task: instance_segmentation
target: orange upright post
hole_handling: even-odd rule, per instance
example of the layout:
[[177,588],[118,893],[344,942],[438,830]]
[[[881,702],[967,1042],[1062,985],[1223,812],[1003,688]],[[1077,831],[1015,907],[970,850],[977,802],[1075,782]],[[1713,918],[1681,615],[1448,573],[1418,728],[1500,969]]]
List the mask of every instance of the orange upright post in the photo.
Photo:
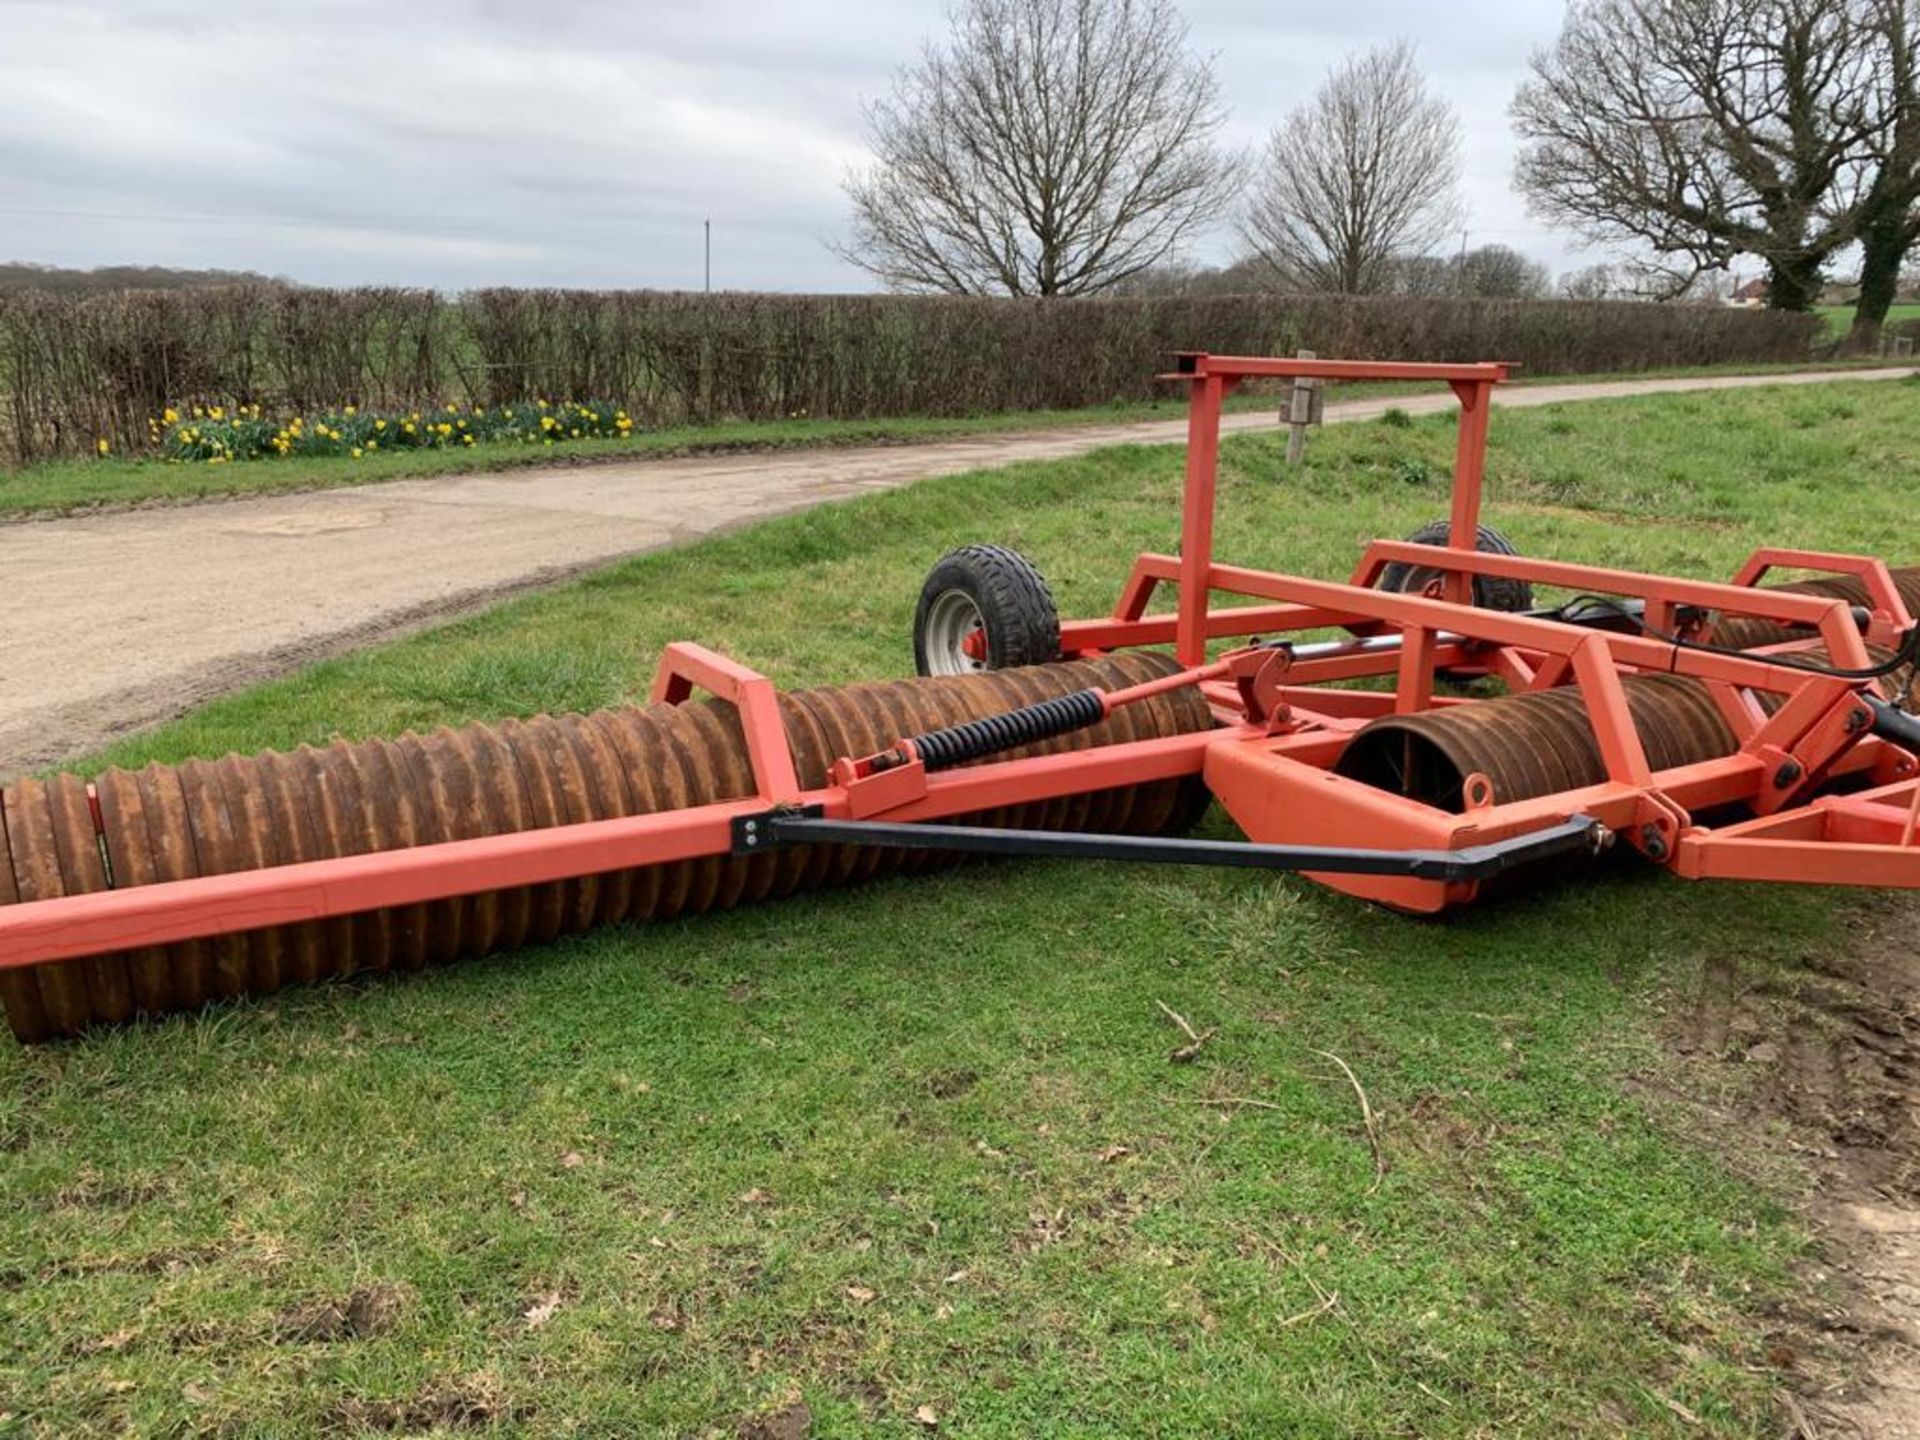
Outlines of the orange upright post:
[[[1451,386],[1461,405],[1457,437],[1450,520],[1450,547],[1472,553],[1477,548],[1491,402],[1492,381],[1454,381]],[[1472,604],[1472,578],[1459,570],[1448,570],[1443,583],[1443,598],[1457,604]]]
[[1226,382],[1218,375],[1202,374],[1195,382],[1191,392],[1181,540],[1176,658],[1185,667],[1199,666],[1205,660],[1220,419]]

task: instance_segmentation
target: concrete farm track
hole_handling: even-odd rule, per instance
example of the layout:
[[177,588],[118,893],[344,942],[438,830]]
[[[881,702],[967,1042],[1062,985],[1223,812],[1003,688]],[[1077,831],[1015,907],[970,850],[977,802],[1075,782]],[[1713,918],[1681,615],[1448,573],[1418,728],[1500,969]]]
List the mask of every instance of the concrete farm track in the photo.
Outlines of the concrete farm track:
[[[631,554],[689,541],[751,521],[935,476],[1023,461],[1066,457],[1113,445],[1178,443],[1184,439],[1184,419],[977,436],[919,444],[654,460],[381,483],[362,487],[0,524],[0,776],[48,765],[183,712],[213,697],[371,642],[425,627]],[[1899,378],[1913,372],[1903,368],[1528,386],[1496,397],[1507,408],[1674,392]],[[1392,406],[1416,414],[1452,406],[1451,396],[1436,393],[1328,405],[1328,422],[1373,419]],[[1275,424],[1271,412],[1231,415],[1225,428],[1242,432]]]

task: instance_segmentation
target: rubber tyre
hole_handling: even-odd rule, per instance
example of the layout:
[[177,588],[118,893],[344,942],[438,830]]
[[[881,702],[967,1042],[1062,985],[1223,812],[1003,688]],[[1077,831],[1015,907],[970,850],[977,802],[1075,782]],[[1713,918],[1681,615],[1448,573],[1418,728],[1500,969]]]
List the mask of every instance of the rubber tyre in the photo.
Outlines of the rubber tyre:
[[[1505,612],[1525,611],[1533,607],[1531,584],[1522,580],[1483,575],[1475,577],[1473,584],[1473,602],[1476,607]],[[1384,567],[1373,588],[1392,593],[1420,593],[1440,575],[1437,570],[1395,562]],[[1482,553],[1516,557],[1519,553],[1503,534],[1488,525],[1478,527],[1476,549]],[[1407,538],[1407,543],[1440,546],[1449,544],[1451,528],[1448,520],[1437,520],[1422,527]]]
[[1014,549],[989,545],[969,545],[948,552],[932,568],[918,598],[913,627],[916,672],[922,675],[966,673],[956,667],[949,642],[954,614],[970,604],[986,634],[985,662],[967,668],[995,670],[1052,662],[1060,658],[1059,618],[1051,592],[1039,570]]

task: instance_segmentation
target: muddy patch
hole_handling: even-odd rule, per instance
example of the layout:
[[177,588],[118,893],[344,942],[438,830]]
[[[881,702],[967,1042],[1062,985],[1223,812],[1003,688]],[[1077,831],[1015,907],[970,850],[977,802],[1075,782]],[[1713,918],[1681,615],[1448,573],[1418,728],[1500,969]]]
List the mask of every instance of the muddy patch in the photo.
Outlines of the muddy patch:
[[350,1399],[337,1406],[332,1419],[336,1428],[402,1434],[440,1433],[492,1429],[504,1424],[527,1421],[535,1413],[532,1406],[519,1403],[508,1397],[497,1379],[487,1373],[435,1384],[408,1398],[396,1400]]
[[1738,1165],[1767,1168],[1787,1161],[1807,1179],[1802,1209],[1820,1238],[1820,1258],[1807,1279],[1826,1299],[1786,1318],[1773,1348],[1784,1356],[1806,1348],[1813,1364],[1786,1367],[1782,1417],[1789,1435],[1855,1435],[1877,1440],[1920,1440],[1920,943],[1920,905],[1890,901],[1869,904],[1836,916],[1831,947],[1794,965],[1751,966],[1720,959],[1706,965],[1695,993],[1673,1006],[1666,1037],[1684,1061],[1684,1103],[1703,1113],[1703,1131],[1727,1147]]
[[810,1407],[803,1401],[794,1401],[740,1421],[734,1429],[740,1440],[807,1440],[812,1428],[813,1419]]
[[405,1291],[397,1286],[377,1285],[358,1287],[343,1298],[313,1300],[290,1308],[277,1317],[275,1335],[282,1343],[301,1344],[372,1338],[389,1330],[400,1317],[408,1297]]

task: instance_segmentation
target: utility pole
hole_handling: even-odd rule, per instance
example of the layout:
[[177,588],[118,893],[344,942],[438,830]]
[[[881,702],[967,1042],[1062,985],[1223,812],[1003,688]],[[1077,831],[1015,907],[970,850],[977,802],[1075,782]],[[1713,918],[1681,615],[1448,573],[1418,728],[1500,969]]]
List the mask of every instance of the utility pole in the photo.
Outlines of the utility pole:
[[703,221],[704,233],[704,293],[711,294],[711,222],[710,218]]

